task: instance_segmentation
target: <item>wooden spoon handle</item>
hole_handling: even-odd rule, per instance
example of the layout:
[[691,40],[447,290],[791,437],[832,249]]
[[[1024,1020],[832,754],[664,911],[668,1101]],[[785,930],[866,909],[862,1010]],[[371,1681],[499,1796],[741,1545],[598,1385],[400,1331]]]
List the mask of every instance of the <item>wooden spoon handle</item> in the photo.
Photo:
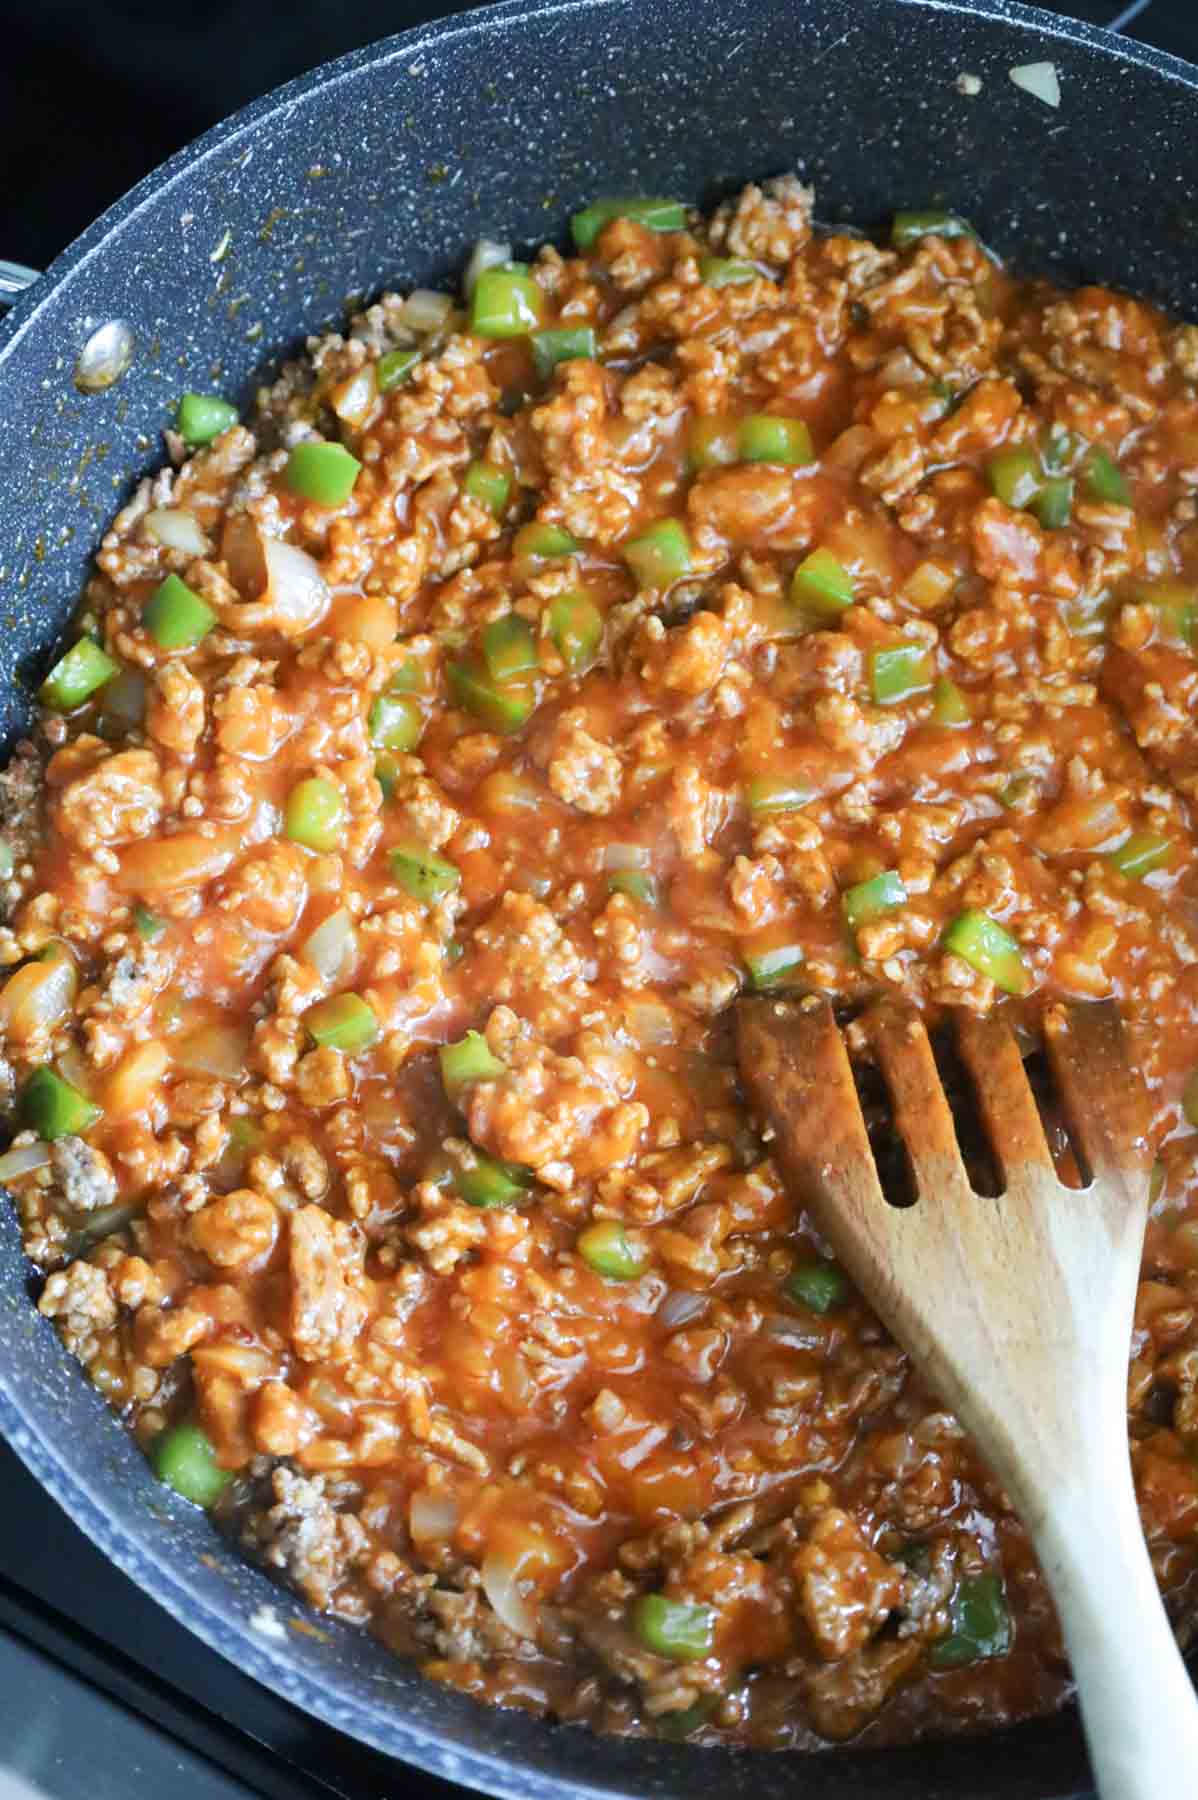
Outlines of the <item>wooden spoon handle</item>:
[[1187,1800],[1198,1784],[1198,1700],[1160,1601],[1135,1502],[1127,1459],[1113,1460],[1104,1482],[1095,1469],[1088,1489],[1059,1499],[1035,1532],[1037,1552],[1055,1600],[1075,1679],[1097,1790],[1102,1800]]

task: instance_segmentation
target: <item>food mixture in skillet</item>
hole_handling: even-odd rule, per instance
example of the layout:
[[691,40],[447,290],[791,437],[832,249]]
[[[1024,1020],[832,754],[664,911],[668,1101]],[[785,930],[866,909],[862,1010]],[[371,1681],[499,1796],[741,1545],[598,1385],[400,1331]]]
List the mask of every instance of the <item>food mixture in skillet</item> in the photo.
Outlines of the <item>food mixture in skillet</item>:
[[851,1009],[888,991],[932,1012],[1009,1007],[1033,1050],[1038,1016],[1060,997],[1120,999],[1152,1092],[1159,1161],[1130,1368],[1129,1419],[1142,1516],[1162,1589],[1183,1628],[1198,1592],[1198,1133],[1198,920],[1191,802],[1198,794],[1198,331],[1112,292],[1013,281],[957,219],[900,214],[889,243],[811,232],[811,193],[784,177],[703,219],[668,201],[599,202],[573,220],[576,254],[476,249],[461,298],[387,295],[285,372],[246,426],[220,398],[186,395],[168,440],[174,466],[144,483],[104,541],[75,632],[42,687],[43,719],[3,778],[2,1045],[15,1137],[0,1165],[43,1280],[38,1304],[171,1484],[312,1605],[358,1622],[467,1693],[616,1731],[783,1747],[994,1725],[1054,1707],[1069,1690],[1057,1627],[1024,1532],[970,1444],[855,1293],[779,1177],[737,1089],[730,1008],[746,989],[819,990]]

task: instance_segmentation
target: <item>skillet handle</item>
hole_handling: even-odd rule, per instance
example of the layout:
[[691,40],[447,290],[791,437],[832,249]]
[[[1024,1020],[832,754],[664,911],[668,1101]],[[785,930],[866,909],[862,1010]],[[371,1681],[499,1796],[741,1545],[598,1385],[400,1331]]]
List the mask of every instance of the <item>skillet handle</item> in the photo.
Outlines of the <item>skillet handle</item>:
[[40,272],[21,264],[0,259],[0,317],[14,305],[22,293],[38,279]]

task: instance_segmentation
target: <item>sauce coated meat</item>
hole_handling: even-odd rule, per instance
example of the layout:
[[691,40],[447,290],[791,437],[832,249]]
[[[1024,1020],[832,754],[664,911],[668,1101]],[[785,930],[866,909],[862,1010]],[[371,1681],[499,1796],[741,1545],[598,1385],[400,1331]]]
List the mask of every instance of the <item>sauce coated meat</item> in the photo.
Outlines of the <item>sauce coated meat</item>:
[[810,192],[784,177],[702,219],[667,201],[594,206],[575,220],[577,256],[478,254],[466,298],[387,296],[283,373],[247,426],[218,398],[188,395],[168,439],[174,466],[144,483],[103,542],[75,635],[45,681],[41,725],[0,780],[4,854],[0,1027],[14,1138],[0,1165],[43,1280],[39,1305],[170,1483],[311,1604],[357,1622],[468,1693],[613,1731],[791,1748],[992,1726],[1054,1708],[1070,1690],[1056,1624],[1023,1530],[971,1446],[852,1289],[779,1179],[738,1090],[727,1010],[745,988],[818,989],[847,1009],[886,989],[928,1010],[1011,1008],[1030,1050],[1049,1001],[1117,997],[1151,1089],[1159,1159],[1130,1366],[1129,1421],[1144,1530],[1178,1628],[1194,1613],[1198,1484],[1198,923],[1192,806],[1198,787],[1198,332],[1114,292],[1016,282],[954,220],[905,220],[893,245],[812,232]]

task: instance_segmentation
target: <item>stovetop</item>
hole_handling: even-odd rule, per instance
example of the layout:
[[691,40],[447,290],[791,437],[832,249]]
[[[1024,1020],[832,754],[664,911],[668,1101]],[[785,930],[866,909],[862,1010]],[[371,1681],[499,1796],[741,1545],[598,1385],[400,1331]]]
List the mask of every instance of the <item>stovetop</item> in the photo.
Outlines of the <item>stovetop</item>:
[[[239,1672],[175,1622],[94,1549],[0,1443],[0,1795],[29,1800],[125,1800],[144,1793],[158,1800],[374,1800],[399,1790],[407,1800],[468,1800],[465,1791],[396,1764],[308,1717]],[[362,0],[352,11],[317,0],[290,0],[285,13],[265,0],[207,0],[203,9],[159,8],[147,0],[41,0],[4,21],[5,60],[0,65],[0,256],[41,267],[121,192],[180,145],[249,99],[317,63],[470,0]],[[1198,61],[1198,13],[1193,0],[1072,0],[1056,9],[1092,23],[1114,25],[1163,49]]]

